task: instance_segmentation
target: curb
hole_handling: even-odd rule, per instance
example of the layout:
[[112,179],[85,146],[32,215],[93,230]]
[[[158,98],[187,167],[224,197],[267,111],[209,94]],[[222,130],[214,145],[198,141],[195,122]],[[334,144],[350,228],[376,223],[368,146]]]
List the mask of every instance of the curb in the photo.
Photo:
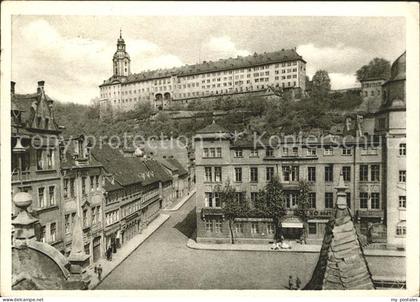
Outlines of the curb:
[[93,290],[106,279],[106,277],[118,267],[135,251],[154,233],[156,231],[172,216],[169,215],[161,214],[163,217],[163,215],[167,216],[165,218],[159,226],[149,234],[148,234],[146,238],[141,242],[130,252],[113,268],[105,275],[102,278],[99,282],[90,288],[89,289],[89,290]]
[[[316,250],[303,250],[283,249],[277,250],[265,249],[261,249],[239,248],[235,248],[217,247],[213,245],[201,244],[196,243],[193,239],[189,239],[187,242],[187,247],[192,249],[199,250],[203,250],[224,251],[236,251],[267,252],[278,252],[299,253],[319,253],[321,248],[321,246],[319,246],[319,250],[315,251]],[[241,244],[236,245],[239,247],[240,245]]]
[[184,197],[184,200],[183,200],[178,203],[173,207],[169,209],[165,209],[165,211],[170,212],[176,211],[184,205],[196,192],[196,190],[192,191],[188,195]]
[[[226,251],[236,251],[269,252],[278,252],[301,253],[319,253],[321,249],[321,245],[319,245],[319,250],[305,250],[285,249],[276,250],[266,249],[261,249],[241,248],[239,243],[231,248],[228,248],[224,246],[217,247],[217,244],[201,244],[197,243],[191,238],[187,240],[186,246],[191,249],[200,250]],[[370,249],[364,249],[364,255],[367,256],[390,257],[405,257],[405,253],[396,251],[387,251]]]

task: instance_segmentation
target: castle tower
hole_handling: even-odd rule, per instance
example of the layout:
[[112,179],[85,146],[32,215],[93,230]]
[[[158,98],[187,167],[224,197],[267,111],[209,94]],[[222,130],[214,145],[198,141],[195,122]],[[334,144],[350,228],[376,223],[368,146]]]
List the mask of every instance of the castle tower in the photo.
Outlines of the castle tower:
[[128,53],[126,51],[126,45],[124,40],[122,37],[121,29],[120,31],[120,35],[118,40],[117,41],[117,49],[113,57],[113,75],[116,77],[121,77],[130,75],[130,57]]

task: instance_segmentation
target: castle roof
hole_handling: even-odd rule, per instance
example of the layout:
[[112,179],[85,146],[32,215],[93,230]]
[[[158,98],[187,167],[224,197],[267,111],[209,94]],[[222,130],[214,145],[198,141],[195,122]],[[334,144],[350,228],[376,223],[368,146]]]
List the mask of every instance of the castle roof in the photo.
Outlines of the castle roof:
[[[254,53],[253,55],[245,56],[239,56],[235,58],[222,59],[215,61],[204,61],[201,63],[191,65],[187,65],[165,69],[151,70],[129,75],[123,82],[126,83],[130,83],[168,77],[175,76],[183,77],[184,76],[196,75],[206,73],[217,72],[243,68],[247,68],[256,66],[300,60],[306,63],[301,56],[297,53],[295,49],[283,49],[278,51],[260,54]],[[116,78],[112,77],[102,83],[100,86],[108,85],[114,82]]]

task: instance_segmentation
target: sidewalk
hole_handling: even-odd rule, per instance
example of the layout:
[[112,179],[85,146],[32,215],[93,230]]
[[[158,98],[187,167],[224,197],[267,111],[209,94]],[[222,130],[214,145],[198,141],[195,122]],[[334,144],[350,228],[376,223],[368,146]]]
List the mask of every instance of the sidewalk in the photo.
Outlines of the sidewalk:
[[194,190],[190,192],[185,196],[175,205],[171,208],[167,209],[164,210],[166,211],[171,211],[169,212],[176,211],[186,203],[196,192],[195,188]]
[[112,255],[112,261],[108,261],[104,257],[97,261],[96,265],[101,264],[103,270],[102,275],[102,279],[100,282],[97,276],[94,272],[92,267],[88,273],[91,277],[91,282],[88,289],[94,289],[103,280],[133,252],[140,245],[164,223],[170,218],[170,215],[165,214],[161,214],[156,218],[139,234],[134,237],[122,246],[116,253]]
[[[304,244],[300,244],[294,241],[285,241],[292,247],[288,249],[271,250],[272,244],[244,244],[240,243],[236,244],[220,244],[202,243],[198,243],[193,239],[190,238],[187,242],[187,247],[192,249],[207,250],[234,251],[251,251],[274,252],[284,252],[307,253],[319,253],[322,245]],[[367,256],[373,256],[396,257],[405,257],[405,252],[403,251],[380,249],[365,248],[363,253]]]

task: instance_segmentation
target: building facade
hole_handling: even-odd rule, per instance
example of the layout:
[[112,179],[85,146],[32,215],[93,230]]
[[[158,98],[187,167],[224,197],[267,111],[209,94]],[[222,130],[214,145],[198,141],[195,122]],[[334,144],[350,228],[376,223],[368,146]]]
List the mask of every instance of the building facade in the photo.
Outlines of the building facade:
[[[299,181],[306,181],[311,189],[309,196],[310,207],[306,233],[308,240],[318,241],[323,238],[325,226],[331,216],[336,198],[334,188],[342,172],[347,188],[347,197],[348,205],[356,219],[361,233],[367,236],[370,224],[383,224],[385,217],[384,188],[383,184],[384,170],[382,160],[382,144],[373,137],[358,140],[355,136],[327,137],[323,142],[319,138],[308,144],[280,141],[273,147],[255,146],[250,138],[244,137],[238,140],[232,140],[226,131],[215,123],[198,132],[195,138],[196,160],[197,200],[197,241],[229,240],[229,232],[215,188],[229,181],[240,195],[239,199],[245,202],[252,208],[258,193],[274,176],[279,178],[286,196],[286,205],[290,219],[282,224],[286,238],[299,238],[305,226],[302,221],[293,216],[293,212],[297,207],[297,200],[299,192]],[[274,231],[271,218],[251,218],[238,219],[237,240],[242,241],[266,242],[273,239]]]
[[406,166],[406,156],[407,152],[406,135],[406,95],[405,91],[406,71],[406,55],[405,51],[391,66],[391,78],[383,84],[383,103],[376,115],[375,131],[383,137],[387,147],[383,155],[386,163],[386,204],[387,216],[386,214],[388,244],[397,247],[405,247],[406,243],[406,212],[407,204],[410,200],[407,201],[406,190],[406,181],[407,177]]
[[88,260],[89,264],[97,262],[100,258],[104,256],[103,215],[103,210],[105,203],[105,199],[103,185],[103,166],[91,156],[90,151],[89,144],[83,135],[74,139],[64,140],[60,146],[64,149],[59,153],[62,154],[61,163],[62,196],[61,197],[63,206],[61,222],[62,221],[65,237],[64,235],[65,254],[68,256],[71,252],[73,228],[74,228],[76,216],[80,217],[83,234],[83,244],[85,252],[89,257]]
[[294,49],[282,50],[274,52],[259,54],[255,53],[249,56],[224,59],[212,62],[203,61],[202,63],[167,69],[141,72],[136,74],[130,73],[130,59],[125,47],[125,40],[120,36],[117,43],[117,50],[113,58],[113,76],[99,85],[101,102],[101,111],[112,110],[120,110],[125,111],[133,109],[140,102],[149,102],[157,109],[166,109],[172,104],[187,104],[189,100],[198,98],[211,97],[222,95],[244,93],[267,90],[270,86],[284,89],[295,88],[305,91],[306,62]]
[[[59,138],[61,131],[54,118],[53,101],[44,91],[44,81],[39,81],[36,93],[28,94],[15,94],[15,83],[11,82],[11,120],[12,172],[12,196],[19,192],[26,192],[31,195],[33,201],[28,210],[39,222],[35,225],[37,240],[48,243],[60,251],[64,251],[64,232],[61,220],[62,214],[60,165],[59,148]],[[12,218],[18,214],[17,208],[12,205]]]

